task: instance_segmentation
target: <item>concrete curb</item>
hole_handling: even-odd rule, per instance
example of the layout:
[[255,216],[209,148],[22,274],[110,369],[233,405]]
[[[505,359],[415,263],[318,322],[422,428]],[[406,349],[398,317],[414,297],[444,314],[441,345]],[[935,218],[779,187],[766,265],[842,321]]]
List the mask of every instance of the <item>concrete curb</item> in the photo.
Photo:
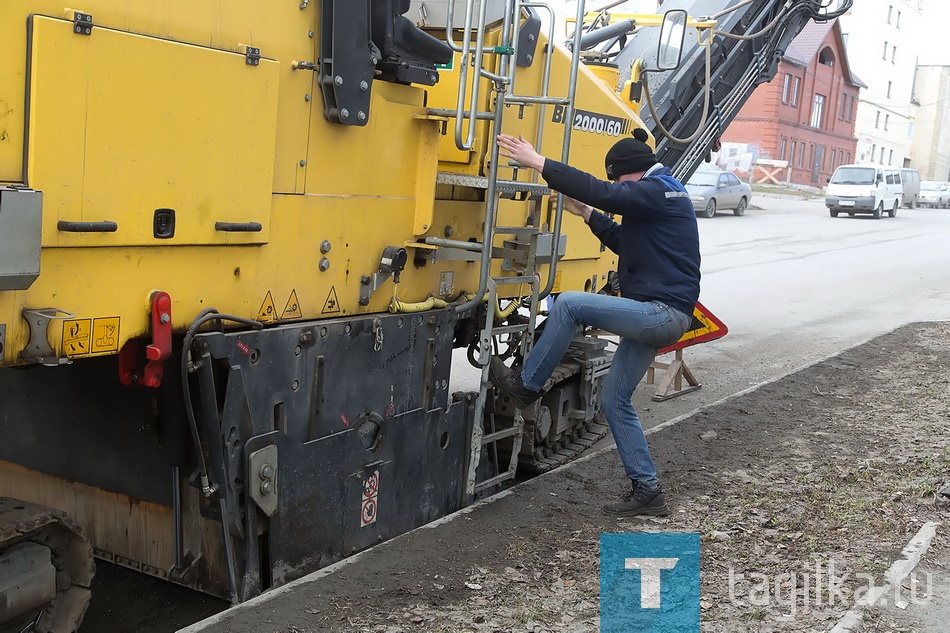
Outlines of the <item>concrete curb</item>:
[[879,587],[872,587],[838,622],[828,633],[855,633],[863,623],[864,617],[864,609],[875,605],[880,598],[902,583],[905,578],[914,570],[929,547],[936,533],[938,522],[929,522],[924,525],[904,548],[902,552],[902,558],[894,562],[885,574],[886,585]]

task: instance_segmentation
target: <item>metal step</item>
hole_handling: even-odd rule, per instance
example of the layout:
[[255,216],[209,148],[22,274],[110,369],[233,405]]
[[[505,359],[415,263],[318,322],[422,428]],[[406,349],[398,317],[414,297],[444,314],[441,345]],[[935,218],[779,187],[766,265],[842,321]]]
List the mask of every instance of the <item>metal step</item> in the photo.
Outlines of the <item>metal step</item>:
[[[544,184],[510,180],[497,179],[495,185],[495,190],[501,197],[522,200],[532,200],[551,194],[551,189]],[[449,172],[438,172],[437,177],[437,183],[458,186],[487,190],[490,178],[482,176],[474,176]]]

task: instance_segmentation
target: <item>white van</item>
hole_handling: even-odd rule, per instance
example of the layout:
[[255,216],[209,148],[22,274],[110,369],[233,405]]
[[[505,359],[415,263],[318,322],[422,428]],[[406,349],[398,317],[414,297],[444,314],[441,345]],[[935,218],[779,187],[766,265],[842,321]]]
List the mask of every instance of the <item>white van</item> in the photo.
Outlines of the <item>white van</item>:
[[837,217],[839,213],[846,213],[850,216],[860,213],[871,214],[878,220],[886,210],[890,217],[895,217],[898,209],[903,203],[903,194],[901,172],[899,168],[879,165],[851,164],[839,166],[830,180],[826,190],[825,203],[832,217]]

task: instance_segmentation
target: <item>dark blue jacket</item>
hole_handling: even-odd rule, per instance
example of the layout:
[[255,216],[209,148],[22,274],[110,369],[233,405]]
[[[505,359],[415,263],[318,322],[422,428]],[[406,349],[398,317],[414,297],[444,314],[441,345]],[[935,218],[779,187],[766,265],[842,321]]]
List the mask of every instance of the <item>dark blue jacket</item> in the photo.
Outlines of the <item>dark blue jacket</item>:
[[700,253],[697,221],[692,203],[682,184],[672,176],[670,170],[658,163],[638,182],[613,183],[599,180],[591,175],[560,162],[546,158],[542,175],[552,189],[603,211],[623,217],[621,225],[602,213],[593,211],[588,223],[593,233],[609,248],[619,256],[618,270],[621,296],[641,301],[660,301],[690,316],[700,291]]

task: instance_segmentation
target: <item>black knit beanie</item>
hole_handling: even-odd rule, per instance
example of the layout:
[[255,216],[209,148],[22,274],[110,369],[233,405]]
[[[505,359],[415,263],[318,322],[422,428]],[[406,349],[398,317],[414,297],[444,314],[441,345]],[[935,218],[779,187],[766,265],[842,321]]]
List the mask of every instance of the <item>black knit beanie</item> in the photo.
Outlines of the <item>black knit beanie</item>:
[[638,128],[633,131],[633,138],[625,138],[616,142],[607,153],[605,159],[605,166],[608,179],[615,180],[623,175],[647,171],[657,162],[654,152],[646,143],[649,137],[645,129]]

